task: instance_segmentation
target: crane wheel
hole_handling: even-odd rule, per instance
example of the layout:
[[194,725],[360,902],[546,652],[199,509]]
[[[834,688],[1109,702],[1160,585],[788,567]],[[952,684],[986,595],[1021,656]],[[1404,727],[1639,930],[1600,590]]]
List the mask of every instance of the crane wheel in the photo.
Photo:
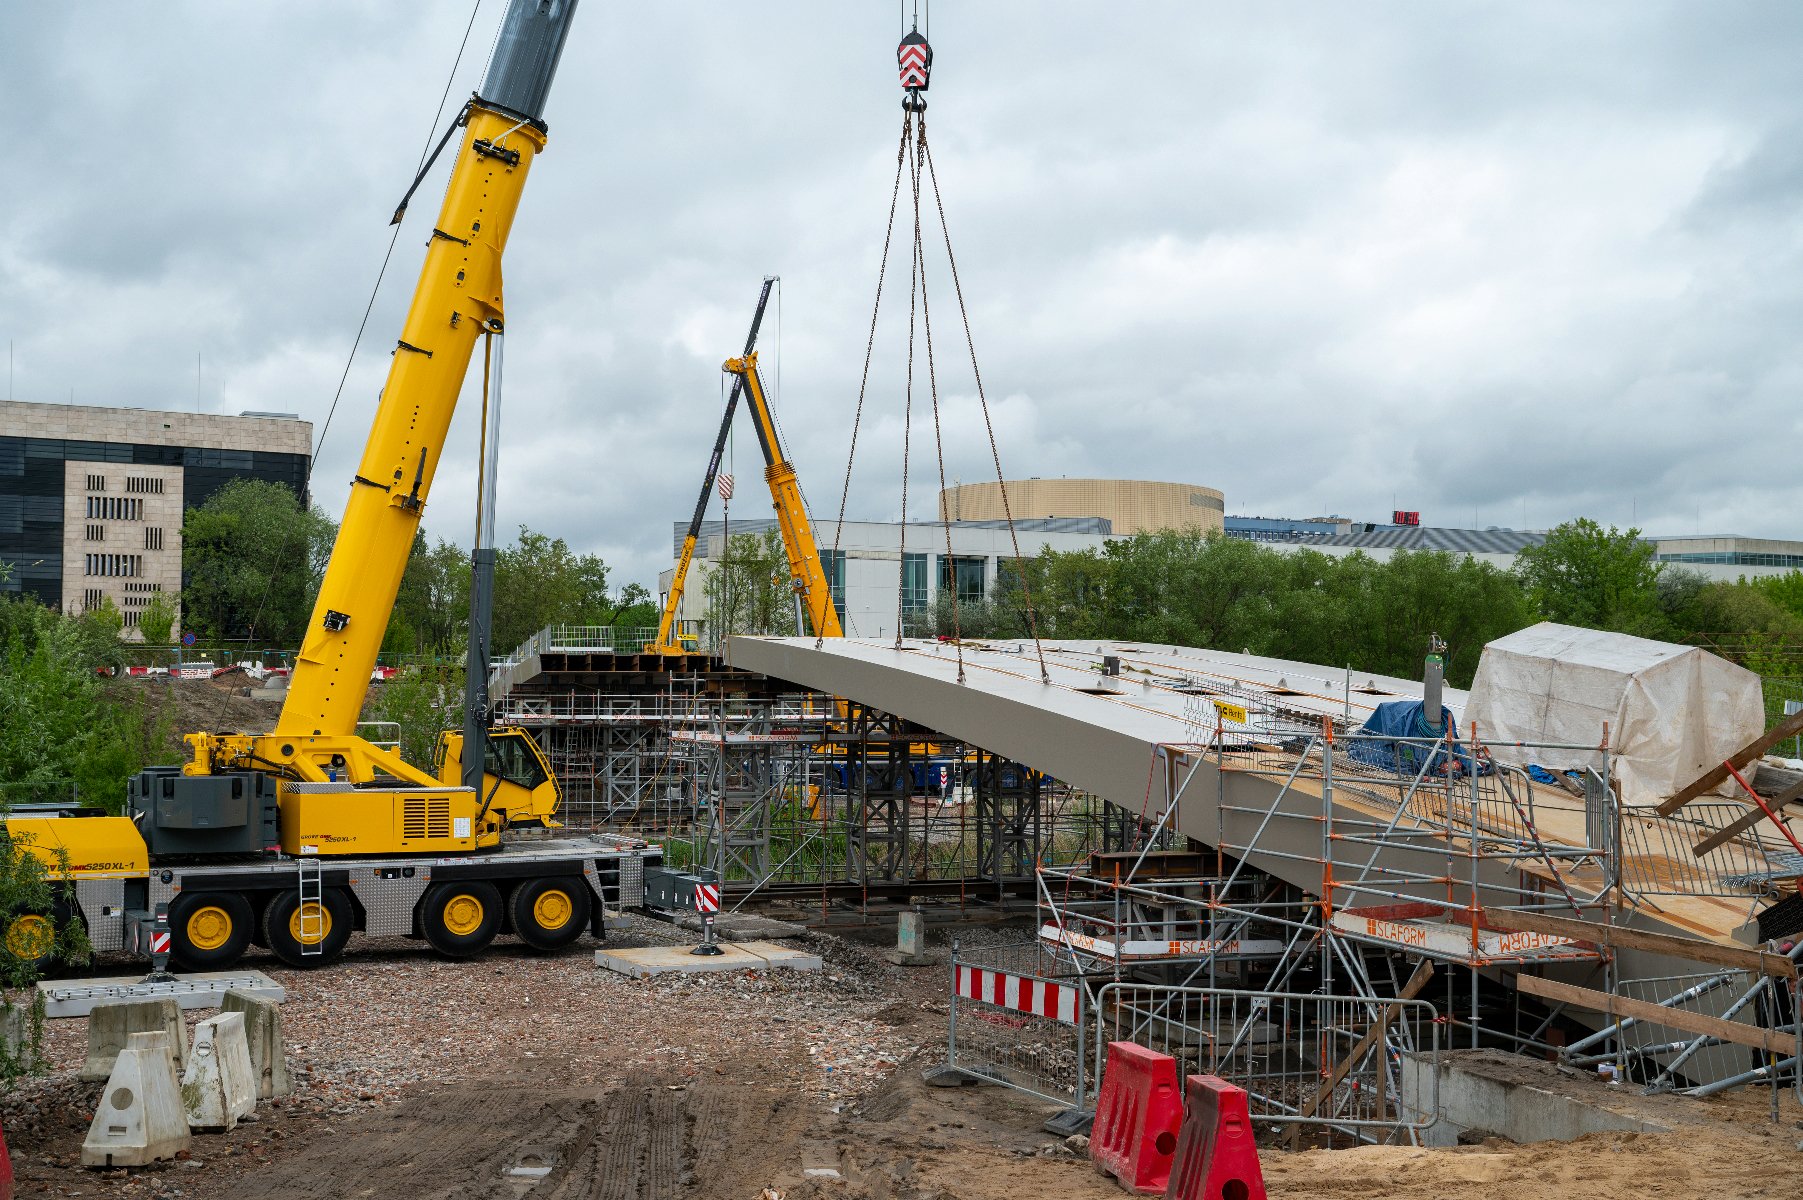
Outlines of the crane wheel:
[[558,877],[532,880],[521,884],[514,892],[511,904],[512,926],[523,942],[536,949],[548,951],[562,949],[579,939],[588,925],[591,908],[591,896],[585,881],[579,877]]
[[485,881],[473,880],[442,883],[429,888],[422,900],[419,915],[420,932],[438,952],[448,957],[461,958],[474,956],[487,947],[501,927],[502,897],[496,886]]
[[56,923],[50,915],[39,912],[24,912],[14,914],[5,920],[0,937],[8,956],[22,962],[34,970],[40,970],[47,966],[55,953],[57,940]]
[[254,925],[254,916],[249,902],[238,893],[184,892],[171,903],[168,917],[171,957],[179,967],[189,970],[211,970],[228,968],[240,958],[250,944]]
[[340,888],[326,888],[319,902],[309,901],[304,911],[297,890],[286,890],[275,895],[267,906],[264,922],[265,940],[271,951],[286,965],[303,968],[327,965],[341,954],[352,932],[354,917],[351,902]]

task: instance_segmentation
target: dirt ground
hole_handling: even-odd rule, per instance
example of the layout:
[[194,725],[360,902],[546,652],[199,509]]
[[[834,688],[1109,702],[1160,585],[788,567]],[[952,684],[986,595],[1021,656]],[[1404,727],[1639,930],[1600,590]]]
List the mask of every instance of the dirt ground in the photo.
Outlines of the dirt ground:
[[[294,973],[265,958],[253,963],[289,988],[284,1014],[298,1092],[227,1135],[197,1135],[189,1159],[139,1171],[83,1171],[78,1150],[101,1087],[74,1079],[85,1037],[81,1021],[53,1022],[48,1048],[56,1072],[0,1101],[19,1176],[19,1195],[184,1200],[416,1197],[435,1200],[714,1197],[729,1200],[923,1200],[1116,1199],[1128,1195],[1040,1125],[1052,1108],[1000,1087],[929,1089],[920,1074],[942,1057],[945,971],[891,967],[870,945],[816,933],[800,941],[826,961],[820,974],[779,972],[633,981],[597,970],[588,944],[548,958],[502,943],[474,962],[445,963],[407,940],[365,942],[330,969]],[[1574,1142],[1520,1146],[1496,1141],[1452,1150],[1393,1148],[1261,1154],[1270,1195],[1289,1198],[1523,1197],[1527,1200],[1645,1200],[1646,1196],[1795,1197],[1803,1190],[1803,1113],[1790,1103],[1776,1127],[1767,1120],[1765,1092],[1688,1104],[1698,1117],[1679,1134],[1597,1134]],[[686,933],[637,918],[610,937],[617,944],[688,941]]]

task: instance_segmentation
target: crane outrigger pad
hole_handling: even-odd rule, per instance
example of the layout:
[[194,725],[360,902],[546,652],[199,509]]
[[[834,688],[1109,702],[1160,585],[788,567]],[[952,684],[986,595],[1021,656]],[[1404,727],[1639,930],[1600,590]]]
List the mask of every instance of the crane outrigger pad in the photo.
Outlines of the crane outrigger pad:
[[172,979],[155,981],[133,976],[39,981],[36,986],[45,1001],[46,1018],[86,1017],[97,1005],[121,1001],[174,999],[182,1009],[219,1008],[226,992],[234,991],[280,1004],[286,998],[285,988],[261,971],[237,970],[186,974]]

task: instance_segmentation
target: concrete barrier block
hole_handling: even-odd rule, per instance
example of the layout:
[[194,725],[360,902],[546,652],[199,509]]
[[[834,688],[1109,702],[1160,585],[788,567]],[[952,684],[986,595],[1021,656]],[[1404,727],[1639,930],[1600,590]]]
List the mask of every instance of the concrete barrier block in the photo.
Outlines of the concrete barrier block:
[[221,1012],[237,1012],[242,1014],[245,1035],[259,1099],[271,1099],[289,1095],[294,1089],[286,1068],[283,1027],[280,1009],[274,1002],[237,991],[230,991],[223,997]]
[[173,999],[130,1001],[99,1004],[89,1013],[87,1057],[80,1078],[91,1081],[109,1079],[117,1055],[126,1047],[131,1036],[140,1032],[155,1031],[167,1033],[172,1057],[178,1069],[185,1063],[187,1055],[185,1028],[179,1004]]
[[187,1067],[181,1081],[181,1096],[188,1124],[193,1128],[219,1133],[234,1128],[240,1118],[254,1111],[257,1098],[256,1080],[245,1036],[243,1013],[226,1012],[198,1023]]
[[191,1135],[183,1108],[168,1033],[160,1031],[134,1034],[117,1054],[81,1152],[83,1166],[98,1168],[147,1165],[155,1161],[171,1159],[191,1145]]
[[0,997],[0,1053],[9,1061],[24,1061],[31,1053],[33,1044],[31,1011],[26,1003]]

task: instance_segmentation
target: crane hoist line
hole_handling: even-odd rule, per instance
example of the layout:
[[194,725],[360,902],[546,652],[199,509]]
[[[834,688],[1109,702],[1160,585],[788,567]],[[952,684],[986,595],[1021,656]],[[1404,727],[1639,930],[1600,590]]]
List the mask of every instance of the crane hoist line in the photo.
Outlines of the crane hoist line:
[[[945,491],[944,431],[928,291],[928,276],[922,218],[922,197],[929,189],[946,257],[992,463],[1001,493],[1015,563],[1025,563],[1013,518],[959,271],[951,242],[943,198],[927,134],[925,91],[929,91],[934,52],[916,24],[897,45],[896,62],[902,97],[903,121],[872,313],[832,547],[833,558],[837,561],[856,455],[903,180],[909,183],[911,206],[910,269],[901,471],[901,539],[905,562],[916,374],[916,333],[924,353],[925,380],[929,396],[940,493]],[[1049,679],[1026,570],[1016,574],[1029,633],[1034,643],[1042,681]],[[956,646],[959,683],[965,682],[959,607],[955,580],[942,580],[941,588],[952,587],[951,640]],[[906,572],[897,572],[896,646],[901,647],[909,614]],[[941,510],[945,562],[954,561],[949,514]]]
[[44,862],[59,896],[52,914],[0,913],[8,928],[26,918],[83,924],[94,949],[150,951],[167,944],[185,969],[224,969],[255,941],[297,967],[330,961],[353,933],[418,936],[453,958],[476,954],[504,927],[543,950],[568,945],[586,931],[603,932],[602,908],[642,905],[644,875],[661,855],[637,839],[567,836],[505,837],[513,829],[554,830],[561,796],[544,755],[523,728],[486,730],[475,787],[464,781],[464,731],[442,732],[430,769],[356,735],[360,711],[477,339],[505,329],[501,264],[527,175],[549,139],[543,112],[577,0],[510,0],[481,88],[452,127],[457,146],[443,200],[280,715],[271,733],[197,732],[186,734],[190,758],[183,767],[150,767],[130,780],[126,817],[69,805],[15,809],[6,832]]

